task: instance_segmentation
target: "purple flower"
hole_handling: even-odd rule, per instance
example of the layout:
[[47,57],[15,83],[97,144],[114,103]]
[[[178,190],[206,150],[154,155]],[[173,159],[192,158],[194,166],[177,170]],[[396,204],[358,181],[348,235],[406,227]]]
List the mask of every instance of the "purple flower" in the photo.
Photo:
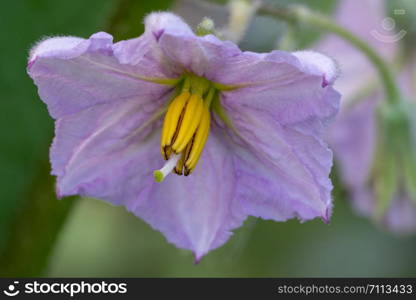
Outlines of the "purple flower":
[[[416,231],[416,194],[413,194],[409,177],[412,172],[410,164],[403,162],[405,156],[412,155],[412,150],[416,148],[409,145],[403,154],[399,149],[392,154],[382,150],[400,146],[401,141],[390,136],[386,144],[380,138],[385,134],[383,125],[387,120],[383,120],[378,116],[380,106],[388,100],[383,98],[382,88],[375,80],[377,74],[368,60],[358,50],[337,38],[332,36],[323,40],[316,48],[324,52],[331,53],[342,66],[343,74],[338,82],[338,87],[344,96],[344,103],[339,117],[329,131],[329,138],[330,144],[333,148],[336,161],[339,165],[340,176],[351,197],[352,203],[359,213],[374,219],[395,233],[407,233]],[[398,55],[398,42],[394,39],[395,33],[386,31],[382,25],[385,17],[383,2],[376,0],[342,0],[338,8],[337,21],[371,45],[385,60],[392,62],[394,57]],[[411,91],[413,74],[411,70],[415,65],[415,61],[408,59],[406,67],[401,70],[401,75],[397,78],[403,91],[410,99],[415,91]],[[406,128],[396,128],[393,135],[398,136],[405,134]],[[409,136],[404,139],[416,146],[416,137]],[[407,121],[416,125],[414,116]],[[416,134],[416,126],[411,131]],[[413,159],[408,157],[409,161]]]
[[235,228],[239,227],[248,215],[280,221],[295,217],[305,221],[319,216],[327,222],[331,213],[331,183],[328,177],[332,163],[332,155],[322,138],[327,124],[338,111],[339,94],[331,87],[337,73],[332,60],[315,52],[299,52],[291,53],[276,51],[266,54],[243,52],[231,42],[224,42],[212,35],[198,36],[178,17],[169,13],[155,13],[147,16],[145,33],[138,38],[113,43],[110,34],[99,32],[87,39],[60,37],[44,40],[31,50],[28,72],[38,87],[40,96],[47,105],[51,116],[56,119],[56,135],[51,150],[52,174],[57,176],[58,196],[77,195],[95,197],[126,208],[164,234],[169,241],[178,247],[193,250],[197,261],[210,250],[218,247],[227,241]]
[[[385,100],[373,94],[351,107],[344,110],[330,130],[329,139],[334,150],[336,160],[338,164],[341,177],[350,194],[352,203],[360,214],[373,218],[394,233],[405,234],[416,232],[416,194],[412,192],[414,181],[410,182],[415,175],[414,154],[416,136],[410,142],[414,146],[406,147],[405,152],[390,153],[390,149],[400,148],[400,141],[392,136],[387,143],[394,144],[389,146],[379,138],[383,134],[378,121],[377,107]],[[395,132],[394,136],[400,136],[405,132]],[[413,115],[411,122],[415,127],[416,123]],[[413,127],[413,135],[416,131]],[[403,130],[398,127],[398,131]]]

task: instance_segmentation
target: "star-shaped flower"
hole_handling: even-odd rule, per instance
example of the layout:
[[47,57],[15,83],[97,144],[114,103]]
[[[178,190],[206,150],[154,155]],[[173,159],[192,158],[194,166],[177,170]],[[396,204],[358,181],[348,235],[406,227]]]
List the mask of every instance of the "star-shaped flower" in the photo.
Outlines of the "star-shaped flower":
[[331,211],[331,183],[328,177],[332,163],[332,154],[322,139],[327,124],[337,112],[340,95],[331,87],[337,73],[333,60],[314,52],[289,52],[277,51],[263,54],[241,51],[234,43],[222,41],[213,35],[198,36],[178,17],[170,13],[153,13],[145,19],[146,31],[139,38],[113,43],[110,34],[100,32],[87,39],[71,37],[56,37],[41,41],[30,53],[28,71],[39,89],[39,95],[46,104],[52,117],[56,119],[56,135],[50,153],[53,174],[57,176],[58,196],[79,195],[99,198],[116,205],[122,205],[165,235],[167,239],[178,247],[193,250],[197,261],[210,250],[218,247],[227,241],[231,234],[249,215],[279,221],[297,217],[303,221],[318,217],[328,221]]

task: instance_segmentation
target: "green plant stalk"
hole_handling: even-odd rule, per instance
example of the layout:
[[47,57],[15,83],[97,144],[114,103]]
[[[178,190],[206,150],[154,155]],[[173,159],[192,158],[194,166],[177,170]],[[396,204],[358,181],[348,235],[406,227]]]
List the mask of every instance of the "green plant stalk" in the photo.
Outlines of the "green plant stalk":
[[394,76],[389,67],[372,47],[348,30],[335,23],[326,16],[302,6],[292,6],[288,8],[278,8],[265,4],[263,4],[258,11],[259,14],[265,15],[281,19],[287,22],[295,24],[302,24],[314,27],[337,35],[352,45],[360,51],[367,57],[377,70],[384,87],[387,100],[389,103],[394,104],[401,100],[400,91],[395,81]]

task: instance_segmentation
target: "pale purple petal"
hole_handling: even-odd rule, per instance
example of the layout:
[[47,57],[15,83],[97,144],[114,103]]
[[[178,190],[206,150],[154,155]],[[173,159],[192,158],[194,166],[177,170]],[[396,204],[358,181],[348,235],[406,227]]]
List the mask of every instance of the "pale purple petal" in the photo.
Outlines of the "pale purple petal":
[[214,81],[222,83],[226,85],[251,86],[262,85],[263,88],[269,84],[277,86],[284,85],[294,81],[298,81],[303,77],[313,76],[318,78],[322,81],[322,85],[326,85],[332,83],[338,75],[338,70],[334,61],[328,57],[316,52],[308,51],[303,51],[291,53],[283,51],[273,51],[269,53],[263,53],[261,54],[247,51],[228,59],[225,64],[221,65],[214,74]]
[[358,186],[353,186],[353,188],[350,187],[349,191],[349,199],[352,203],[353,207],[359,215],[367,217],[371,217],[375,210],[374,197],[371,188],[367,185],[360,185]]
[[85,43],[83,43],[86,39],[69,36],[65,37],[60,37],[48,38],[41,41],[34,46],[31,50],[29,56],[29,65],[33,64],[34,60],[39,56],[44,56],[46,55],[53,56],[64,59],[68,59],[81,54],[89,46]]
[[139,78],[144,74],[137,73],[137,68],[121,64],[114,55],[111,35],[102,32],[93,35],[88,39],[82,39],[70,37],[60,37],[44,40],[34,47],[29,58],[28,72],[38,87],[38,91],[41,98],[48,106],[49,112],[55,119],[70,114],[75,113],[98,104],[109,103],[135,98],[139,101],[146,101],[159,98],[168,88],[144,81]]
[[120,41],[113,45],[114,56],[117,58],[120,63],[131,66],[134,73],[137,73],[150,79],[153,78],[175,78],[179,76],[174,67],[170,65],[154,40],[154,37],[145,34],[137,38]]
[[155,101],[143,104],[133,99],[120,103],[102,104],[86,109],[79,113],[66,116],[56,121],[56,135],[51,150],[52,173],[58,177],[57,186],[60,196],[78,194],[92,196],[109,201],[116,204],[138,196],[144,169],[152,179],[152,172],[145,165],[149,152],[158,154],[160,163],[162,163],[158,145],[150,145],[145,141],[155,134],[155,127],[160,126],[161,118],[159,111],[162,102],[166,101],[166,97]]
[[166,57],[168,57],[172,63],[178,66],[179,70],[191,72],[199,76],[202,76],[210,80],[220,82],[221,78],[215,75],[219,69],[224,67],[229,59],[237,55],[241,54],[241,50],[237,46],[230,42],[220,40],[213,35],[209,35],[201,37],[197,37],[193,35],[181,35],[173,33],[165,33],[160,37],[159,44]]
[[[416,204],[405,190],[401,189],[397,193],[391,200],[391,202],[380,222],[386,229],[396,234],[401,235],[412,234],[416,232]],[[354,207],[360,215],[367,217],[372,218],[376,209],[377,200],[373,192],[366,186],[362,186],[358,187],[354,187],[351,191],[351,199]]]
[[[228,151],[229,145],[215,132],[211,131],[209,138],[200,161],[194,172],[188,177],[170,175],[161,183],[148,182],[138,197],[127,204],[128,209],[138,216],[142,218],[156,229],[162,232],[170,242],[181,248],[193,250],[197,261],[210,250],[217,248],[227,241],[232,234],[231,230],[241,225],[246,216],[243,211],[240,203],[235,196],[236,180],[239,180],[233,176],[233,164],[232,153]],[[159,168],[160,164],[152,164],[148,167]]]
[[349,108],[345,108],[342,114],[336,120],[329,130],[328,140],[331,146],[334,150],[335,159],[339,164],[339,171],[342,179],[348,187],[360,188],[366,184],[373,162],[376,139],[376,118],[375,110],[377,102],[375,97],[371,97],[362,101]]
[[404,193],[396,196],[393,200],[384,218],[384,224],[393,232],[399,234],[410,234],[416,232],[416,204],[409,196]]
[[331,118],[338,109],[337,96],[324,96],[328,94],[337,94],[332,88],[328,89],[323,88],[325,84],[333,81],[335,64],[328,64],[326,68],[318,69],[310,59],[301,59],[287,52],[275,51],[269,54],[244,53],[229,62],[228,76],[223,72],[224,79],[222,83],[229,84],[235,84],[239,82],[248,85],[246,87],[223,93],[224,97],[223,104],[233,110],[241,106],[254,110],[269,111],[283,125],[301,122],[309,118]]
[[[332,114],[324,118],[320,118],[313,114],[289,125],[283,124],[280,119],[281,115],[273,111],[273,106],[261,105],[263,98],[257,94],[253,94],[251,99],[252,105],[239,101],[240,93],[234,94],[228,93],[223,99],[227,112],[237,133],[229,132],[235,144],[233,151],[235,155],[235,169],[238,180],[237,194],[244,206],[246,213],[267,219],[282,221],[295,217],[305,220],[320,217],[327,221],[331,211],[331,193],[332,185],[328,177],[332,164],[332,154],[322,139],[328,120],[336,114],[339,96],[331,87],[322,88],[319,81],[312,82],[323,90],[321,97],[326,98],[325,102],[332,103]],[[309,98],[310,102],[322,100],[318,98]],[[275,103],[280,101],[278,94],[276,94]]]
[[195,36],[187,24],[182,21],[179,17],[171,13],[162,12],[160,13],[153,13],[146,17],[145,22],[145,32],[142,36],[133,39],[120,41],[113,46],[114,54],[122,64],[128,64],[136,67],[135,69],[140,72],[145,72],[146,76],[151,77],[166,77],[170,78],[182,75],[178,70],[178,66],[168,60],[166,56],[161,49],[158,42],[162,34],[166,32],[173,32],[176,34],[181,34]]
[[[212,35],[200,37],[187,30],[173,30],[166,25],[166,29],[160,30],[161,34],[158,40],[158,45],[171,64],[176,65],[179,72],[191,72],[215,82],[227,85],[235,85],[239,86],[246,85],[285,84],[294,78],[298,80],[300,76],[312,76],[319,77],[323,85],[332,84],[338,75],[338,70],[333,60],[317,52],[301,51],[292,54],[281,51],[274,51],[269,54],[260,54],[249,52],[243,52],[233,43],[226,41],[222,41]],[[179,26],[181,21],[170,18],[168,13],[158,17],[163,20],[163,24],[171,23]]]
[[241,50],[234,44],[230,42],[220,40],[216,37],[212,35],[201,36],[196,36],[189,27],[176,15],[169,13],[153,13],[146,18],[145,22],[146,30],[145,35],[150,35],[154,38],[153,42],[156,42],[155,51],[165,64],[170,65],[171,70],[175,70],[177,73],[190,72],[214,81],[212,73],[225,64],[228,58],[240,54]]
[[157,13],[152,13],[148,15],[145,19],[145,34],[151,34],[158,40],[164,33],[168,34],[183,35],[189,35],[194,36],[192,29],[178,16],[172,13],[166,12],[161,12]]
[[339,74],[339,69],[334,60],[329,57],[317,52],[311,51],[298,51],[291,53],[298,58],[301,65],[301,69],[308,73],[323,77],[323,86],[330,85],[338,78]]
[[[162,232],[170,242],[181,248],[192,250],[198,260],[210,250],[218,247],[225,243],[232,234],[231,230],[241,225],[246,216],[243,212],[240,204],[234,196],[236,180],[233,176],[233,163],[232,154],[228,152],[228,146],[216,134],[211,133],[202,157],[195,171],[189,177],[170,175],[161,183],[156,183],[152,175],[154,170],[160,168],[164,163],[159,151],[160,131],[151,125],[146,129],[140,130],[145,115],[139,107],[133,103],[125,103],[123,108],[117,107],[97,108],[86,110],[79,114],[62,119],[58,124],[57,137],[51,154],[58,177],[58,189],[62,195],[78,194],[105,200],[117,205],[122,205],[147,222],[154,228]],[[61,168],[63,157],[70,156],[65,168]],[[98,118],[94,125],[88,125],[83,121]],[[68,142],[68,135],[81,143]],[[80,130],[81,123],[89,127]],[[113,112],[116,117],[112,118],[107,114]]]
[[372,216],[375,210],[375,201],[373,193],[370,186],[368,186],[369,178],[374,160],[376,140],[376,106],[378,101],[376,96],[372,96],[357,103],[349,107],[345,107],[341,114],[330,128],[328,134],[328,140],[330,145],[334,151],[334,155],[340,177],[348,191],[351,202],[358,214],[368,217]]

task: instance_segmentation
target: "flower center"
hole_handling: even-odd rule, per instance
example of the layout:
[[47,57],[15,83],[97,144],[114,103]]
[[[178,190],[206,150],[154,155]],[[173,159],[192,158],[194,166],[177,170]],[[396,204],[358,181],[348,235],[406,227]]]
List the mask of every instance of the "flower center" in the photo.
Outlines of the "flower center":
[[171,102],[168,107],[164,120],[161,138],[160,149],[163,158],[167,161],[161,169],[154,171],[155,181],[160,182],[169,174],[173,171],[177,174],[188,176],[195,169],[203,150],[209,134],[210,124],[210,107],[217,90],[211,82],[203,78],[192,75],[187,75],[182,83],[181,91]]

